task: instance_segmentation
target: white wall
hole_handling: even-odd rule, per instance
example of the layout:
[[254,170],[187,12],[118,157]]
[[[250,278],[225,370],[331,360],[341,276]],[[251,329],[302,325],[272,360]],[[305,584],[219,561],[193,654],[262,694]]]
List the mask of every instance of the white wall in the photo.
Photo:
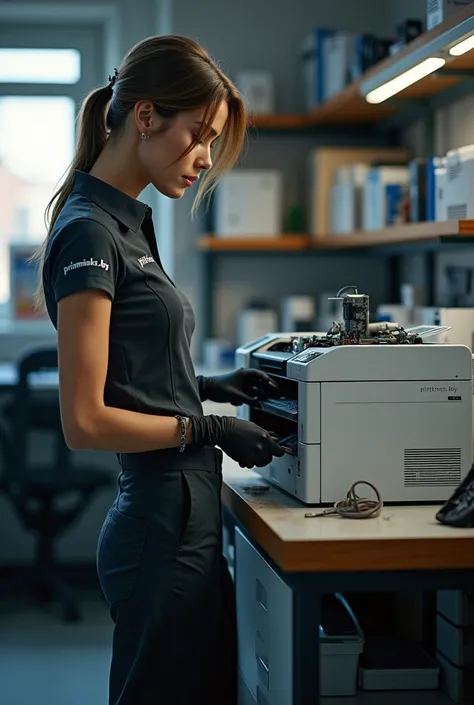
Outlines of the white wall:
[[[102,6],[117,8],[119,20],[117,38],[118,51],[120,56],[130,47],[144,37],[157,32],[161,0],[139,0],[132,2],[125,0],[86,0],[79,2],[72,0],[15,0],[14,3],[1,1],[0,5],[9,6],[14,4],[15,8],[23,6],[28,7],[40,8],[57,6],[60,10],[61,19],[63,17],[65,10],[69,10],[73,16],[75,11],[71,9],[75,5],[83,8]],[[112,66],[106,70],[106,75],[112,72],[114,67]]]

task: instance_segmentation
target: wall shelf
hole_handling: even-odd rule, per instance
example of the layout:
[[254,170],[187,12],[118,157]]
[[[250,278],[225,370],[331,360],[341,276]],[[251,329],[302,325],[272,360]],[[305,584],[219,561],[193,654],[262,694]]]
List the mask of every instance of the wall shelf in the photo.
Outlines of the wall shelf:
[[287,234],[275,237],[217,237],[206,235],[199,238],[197,242],[198,249],[204,252],[219,253],[233,253],[309,251],[316,252],[328,250],[347,250],[398,245],[410,245],[415,243],[444,242],[462,243],[464,239],[468,245],[474,237],[474,220],[451,221],[418,223],[410,223],[383,229],[379,231],[362,231],[346,234],[321,236],[318,240],[312,239],[309,235]]
[[468,245],[474,236],[474,220],[463,220],[461,221],[453,221],[410,223],[390,227],[377,231],[361,231],[343,235],[329,235],[313,243],[313,248],[317,250],[334,249],[342,250],[347,249],[378,247],[398,245],[410,245],[422,242],[428,243],[447,242],[451,240],[456,243],[461,242],[465,238]]
[[285,234],[275,237],[248,236],[238,237],[216,237],[212,235],[206,235],[198,238],[197,245],[198,249],[205,252],[222,252],[283,251],[297,251],[310,249],[312,245],[312,241],[308,235],[294,234]]
[[[382,61],[338,94],[308,113],[254,115],[249,118],[250,132],[300,134],[317,132],[320,138],[329,134],[333,144],[339,139],[360,142],[375,140],[381,145],[388,136],[389,144],[398,143],[398,131],[418,119],[423,119],[423,155],[434,154],[434,114],[436,110],[474,92],[474,49],[454,59],[446,49],[474,30],[474,3],[461,9],[429,32],[423,34],[395,55]],[[307,234],[283,234],[277,238],[245,237],[224,238],[207,235],[198,238],[197,249],[202,251],[204,338],[214,337],[214,287],[219,259],[223,256],[301,256],[321,254],[334,257],[358,255],[387,258],[387,296],[392,301],[398,301],[401,267],[400,256],[423,252],[427,305],[435,305],[435,253],[448,247],[474,246],[474,221],[449,221],[442,223],[406,224],[377,231],[322,236],[316,240]],[[368,104],[364,97],[367,92],[409,69],[430,55],[446,57],[445,66],[379,105]]]
[[420,107],[420,102],[428,107],[439,104],[443,96],[449,97],[463,83],[468,92],[470,85],[474,93],[474,49],[459,57],[447,59],[445,67],[410,86],[392,99],[378,105],[368,104],[362,94],[361,85],[375,77],[388,74],[399,64],[400,66],[412,56],[443,36],[450,37],[448,33],[474,15],[473,6],[469,5],[458,12],[429,32],[423,34],[395,55],[380,62],[366,73],[360,80],[349,85],[340,93],[306,114],[254,115],[249,120],[250,127],[265,130],[296,130],[319,126],[352,125],[371,125],[379,123],[410,106]]

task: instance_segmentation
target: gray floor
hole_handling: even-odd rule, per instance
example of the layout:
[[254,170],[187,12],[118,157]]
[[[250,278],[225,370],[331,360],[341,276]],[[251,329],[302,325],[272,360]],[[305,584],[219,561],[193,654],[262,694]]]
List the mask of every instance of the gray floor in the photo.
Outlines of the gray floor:
[[[84,620],[78,624],[65,624],[53,613],[24,603],[0,602],[0,705],[107,705],[107,687],[112,627],[107,607],[96,591],[81,592],[81,602]],[[406,705],[453,705],[444,694],[437,692],[405,693],[360,693],[354,698],[322,698],[322,705],[398,705],[402,702]],[[257,705],[247,690],[241,686],[240,693],[240,705]]]
[[81,602],[84,620],[79,624],[64,624],[55,614],[51,614],[41,608],[33,608],[26,604],[0,603],[0,705],[107,705],[107,688],[112,626],[107,607],[95,591],[81,592]]

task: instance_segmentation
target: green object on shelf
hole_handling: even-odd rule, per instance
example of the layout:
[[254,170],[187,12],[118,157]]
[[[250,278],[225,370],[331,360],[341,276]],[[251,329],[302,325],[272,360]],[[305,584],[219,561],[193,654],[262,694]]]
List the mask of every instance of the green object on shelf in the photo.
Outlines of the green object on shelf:
[[285,229],[284,227],[286,233],[300,233],[304,232],[305,228],[304,215],[303,206],[299,204],[294,204],[289,207],[286,215],[285,224]]

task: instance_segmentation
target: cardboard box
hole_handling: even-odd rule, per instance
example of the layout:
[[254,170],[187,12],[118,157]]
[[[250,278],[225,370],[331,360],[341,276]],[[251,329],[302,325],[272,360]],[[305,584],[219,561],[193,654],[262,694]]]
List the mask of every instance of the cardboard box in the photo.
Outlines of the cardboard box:
[[307,164],[308,169],[307,214],[308,231],[314,239],[321,239],[331,234],[331,194],[337,170],[344,166],[360,164],[368,164],[395,163],[406,164],[409,159],[409,152],[401,148],[379,147],[356,147],[352,148],[336,147],[319,147],[309,152]]
[[427,20],[426,25],[428,31],[432,29],[439,24],[445,21],[449,17],[465,6],[471,4],[472,0],[427,0]]

